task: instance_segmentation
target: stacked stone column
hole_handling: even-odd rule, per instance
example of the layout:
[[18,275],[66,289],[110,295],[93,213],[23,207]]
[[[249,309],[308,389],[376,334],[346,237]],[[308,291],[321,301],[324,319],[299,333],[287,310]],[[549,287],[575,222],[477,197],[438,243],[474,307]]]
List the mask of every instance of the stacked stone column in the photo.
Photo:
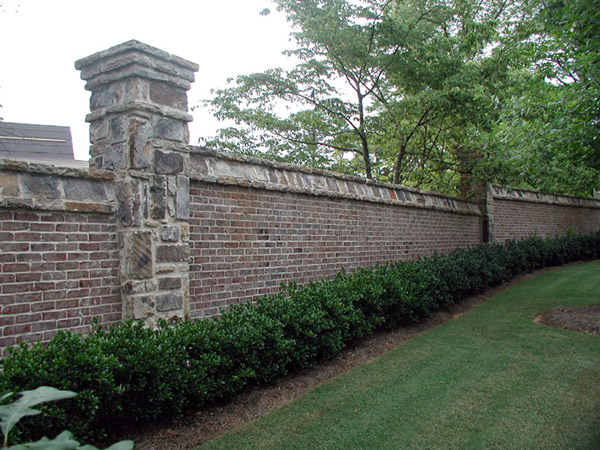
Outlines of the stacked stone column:
[[90,113],[85,120],[90,123],[91,167],[114,172],[118,212],[121,286],[125,318],[142,319],[151,327],[160,319],[171,320],[188,317],[189,313],[189,165],[189,138],[188,123],[193,119],[187,112],[187,94],[198,65],[136,41],[130,41],[75,62],[87,89],[91,92]]

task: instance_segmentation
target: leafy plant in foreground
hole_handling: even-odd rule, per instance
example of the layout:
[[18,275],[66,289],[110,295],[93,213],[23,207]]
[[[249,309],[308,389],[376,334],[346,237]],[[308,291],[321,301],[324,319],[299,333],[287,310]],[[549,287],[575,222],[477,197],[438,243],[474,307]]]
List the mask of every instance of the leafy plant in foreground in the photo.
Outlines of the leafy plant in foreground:
[[[0,406],[0,425],[4,438],[3,443],[3,447],[8,448],[8,437],[11,430],[22,418],[27,416],[38,415],[42,411],[31,408],[41,403],[75,397],[77,394],[71,391],[65,391],[46,386],[42,386],[34,390],[24,391],[20,393],[20,398],[9,404]],[[10,447],[13,450],[29,449],[62,450],[76,449],[85,450],[99,450],[95,447],[88,445],[82,446],[75,440],[70,432],[64,431],[52,440],[45,437],[36,442],[27,443]],[[111,446],[106,450],[129,450],[133,448],[133,442],[129,441],[122,441]],[[11,397],[14,393],[10,392],[0,396],[0,401],[4,401]]]

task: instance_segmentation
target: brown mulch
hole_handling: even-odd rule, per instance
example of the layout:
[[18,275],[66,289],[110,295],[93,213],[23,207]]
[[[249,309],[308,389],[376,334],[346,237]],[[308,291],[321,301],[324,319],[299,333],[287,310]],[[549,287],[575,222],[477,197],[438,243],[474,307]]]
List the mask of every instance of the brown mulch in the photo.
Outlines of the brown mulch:
[[[459,304],[451,307],[449,311],[440,311],[424,322],[388,332],[379,332],[350,346],[338,357],[312,368],[289,375],[277,381],[272,385],[256,387],[242,394],[230,403],[224,405],[203,407],[199,412],[191,413],[177,423],[155,425],[133,430],[119,438],[135,440],[135,450],[177,450],[192,449],[225,433],[252,421],[266,414],[272,410],[301,396],[313,388],[334,377],[352,368],[366,363],[400,346],[407,341],[420,334],[451,319],[458,317],[510,286],[552,269],[548,268],[515,279],[501,286],[489,290],[482,294],[468,298]],[[544,316],[542,323],[546,323],[546,317],[549,325],[560,322],[560,328],[566,327],[577,316],[576,322],[584,324],[584,319],[580,318],[573,307],[558,307],[552,315]],[[589,307],[596,314],[600,314],[600,307]],[[596,316],[595,330],[598,330],[598,317]]]
[[590,305],[577,307],[567,306],[559,306],[538,316],[535,320],[538,323],[557,328],[588,333],[593,334],[600,335],[600,305]]

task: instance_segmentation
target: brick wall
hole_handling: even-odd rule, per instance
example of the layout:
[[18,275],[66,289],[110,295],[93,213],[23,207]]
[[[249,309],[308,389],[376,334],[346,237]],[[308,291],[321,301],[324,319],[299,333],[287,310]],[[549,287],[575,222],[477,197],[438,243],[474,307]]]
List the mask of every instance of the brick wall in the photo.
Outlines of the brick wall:
[[29,342],[50,339],[59,329],[69,329],[75,332],[87,332],[94,317],[102,324],[118,323],[122,317],[120,296],[117,277],[118,259],[116,235],[116,227],[110,215],[51,212],[34,212],[23,210],[1,210],[0,218],[0,347],[6,347],[22,340]]
[[485,205],[458,198],[321,171],[189,146],[187,96],[198,65],[137,41],[129,41],[75,62],[90,93],[90,168],[84,170],[0,159],[0,349],[20,341],[48,340],[60,328],[86,333],[94,316],[103,324],[118,323],[123,317],[143,320],[151,327],[160,319],[170,320],[211,316],[222,307],[276,291],[281,282],[325,279],[341,270],[415,258],[491,240],[499,241],[533,235],[552,236],[570,230],[584,232],[600,230],[600,200],[548,195],[524,190],[489,186]]
[[[190,221],[180,226],[156,224],[145,232],[148,242],[142,247],[126,244],[121,223],[129,217],[118,208],[130,198],[110,172],[58,168],[0,160],[0,348],[23,341],[47,340],[60,328],[86,333],[94,316],[103,324],[112,324],[141,310],[150,318],[153,307],[162,312],[166,289],[184,290],[172,304],[190,318],[208,317],[227,305],[253,300],[258,296],[276,292],[281,282],[306,282],[330,277],[342,269],[351,270],[386,262],[413,259],[483,242],[482,206],[460,199],[316,170],[190,147],[190,195],[180,202],[180,191],[165,207],[174,213],[189,205]],[[499,241],[533,235],[552,236],[570,231],[588,232],[600,229],[600,201],[546,194],[491,186],[488,190],[487,212],[492,240]],[[138,256],[140,267],[131,273],[132,280],[123,280],[121,269],[131,255]],[[164,259],[165,242],[175,241],[182,257]],[[142,213],[151,210],[153,195],[140,195],[138,208]],[[123,295],[126,291],[144,300],[133,308]]]
[[58,330],[67,329],[77,332],[88,332],[93,317],[104,325],[117,323],[123,319],[118,275],[119,257],[112,174],[103,172],[56,167],[17,161],[2,160],[0,164],[0,349],[19,342],[48,341]]
[[489,186],[488,191],[488,210],[494,241],[501,242],[512,239],[520,239],[528,236],[553,237],[563,235],[569,231],[584,233],[588,233],[600,230],[600,204],[598,200],[548,194],[542,194],[538,192],[521,189],[509,189],[498,186]]
[[[209,316],[218,313],[219,308],[253,299],[258,296],[276,292],[281,282],[295,281],[302,283],[329,277],[343,269],[348,270],[393,261],[415,259],[437,252],[448,252],[456,248],[481,243],[481,218],[475,205],[447,197],[430,194],[373,183],[366,192],[363,180],[267,162],[203,152],[196,155],[195,167],[204,167],[203,176],[213,181],[196,181],[192,183],[190,209],[190,314],[192,318]],[[373,187],[386,198],[374,196]],[[315,186],[322,186],[316,193]]]

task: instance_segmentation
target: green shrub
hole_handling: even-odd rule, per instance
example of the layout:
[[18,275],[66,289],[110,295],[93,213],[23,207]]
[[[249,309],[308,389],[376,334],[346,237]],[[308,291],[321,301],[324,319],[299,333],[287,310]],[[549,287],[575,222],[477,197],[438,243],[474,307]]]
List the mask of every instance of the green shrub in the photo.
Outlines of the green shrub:
[[117,413],[105,418],[106,422],[115,421],[122,424],[129,422],[147,422],[166,417],[172,417],[180,415],[186,400],[180,395],[188,381],[185,366],[187,355],[184,347],[174,345],[174,331],[162,323],[157,329],[151,329],[143,326],[142,322],[126,321],[119,326],[105,330],[99,329],[86,340],[95,343],[103,349],[104,353],[116,357],[119,363],[113,371],[114,380],[118,388],[116,409]]
[[44,419],[25,417],[13,432],[15,439],[37,440],[46,435],[52,435],[61,430],[70,429],[75,435],[89,439],[103,438],[107,434],[101,425],[97,428],[98,424],[103,422],[103,415],[112,412],[118,415],[122,406],[118,400],[119,388],[114,375],[120,365],[116,356],[106,352],[92,337],[83,339],[78,335],[67,332],[60,332],[45,346],[38,344],[8,349],[10,355],[3,360],[3,368],[0,380],[0,390],[15,392],[32,390],[40,386],[51,386],[59,389],[79,392],[78,397],[58,403],[43,405]]
[[600,257],[600,232],[587,235],[570,234],[556,239],[532,238],[457,250],[447,255],[435,254],[419,261],[391,263],[373,268],[361,268],[351,273],[341,272],[332,279],[300,286],[294,283],[282,287],[279,294],[260,298],[256,303],[233,306],[218,318],[193,321],[183,321],[170,326],[163,323],[156,329],[145,328],[141,323],[127,322],[105,330],[97,329],[86,337],[60,331],[47,345],[22,346],[9,350],[9,356],[3,360],[0,376],[0,390],[16,392],[46,386],[78,391],[79,396],[55,404],[43,405],[45,418],[25,417],[11,436],[22,439],[35,439],[68,428],[79,438],[93,440],[104,437],[107,431],[128,423],[140,423],[181,416],[187,408],[230,399],[249,386],[271,382],[293,370],[306,368],[337,355],[350,342],[368,335],[378,328],[392,328],[421,320],[440,308],[446,308],[468,296],[544,266]]

